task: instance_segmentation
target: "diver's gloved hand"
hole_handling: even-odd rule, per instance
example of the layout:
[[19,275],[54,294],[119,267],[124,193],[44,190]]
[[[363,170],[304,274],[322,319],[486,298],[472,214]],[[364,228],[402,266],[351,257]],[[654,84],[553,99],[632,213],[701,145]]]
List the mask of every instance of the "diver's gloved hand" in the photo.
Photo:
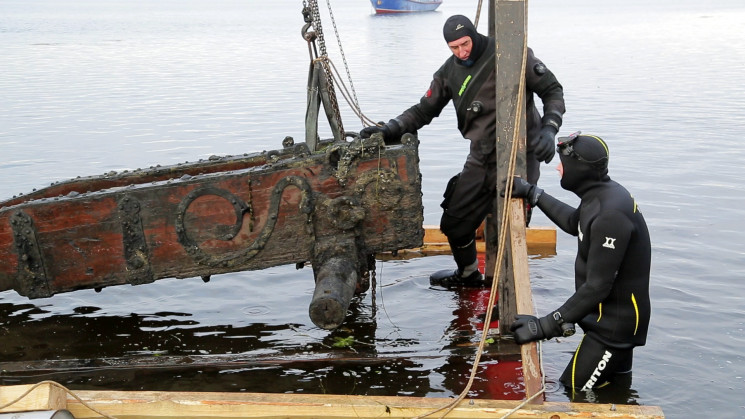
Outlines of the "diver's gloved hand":
[[399,142],[402,134],[400,126],[396,120],[392,119],[384,125],[381,121],[377,126],[365,127],[360,132],[360,138],[369,138],[375,133],[382,133],[384,141],[387,144]]
[[553,125],[544,125],[541,130],[538,137],[533,141],[532,148],[534,155],[538,161],[548,163],[553,159],[555,152],[555,138],[558,131]]
[[558,322],[550,315],[545,316],[540,319],[531,315],[516,315],[514,323],[509,327],[513,333],[516,343],[522,344],[545,339],[549,339],[562,335],[562,330]]
[[[532,206],[536,205],[543,191],[544,190],[536,185],[531,184],[524,179],[514,175],[513,179],[512,198],[525,198],[528,203]],[[500,195],[504,196],[504,191],[502,191]]]

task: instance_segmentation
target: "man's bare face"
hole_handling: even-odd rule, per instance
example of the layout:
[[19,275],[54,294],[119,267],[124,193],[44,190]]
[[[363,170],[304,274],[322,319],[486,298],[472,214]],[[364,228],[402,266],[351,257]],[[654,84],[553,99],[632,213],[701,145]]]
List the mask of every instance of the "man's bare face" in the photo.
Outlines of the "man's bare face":
[[447,43],[453,54],[459,59],[463,61],[467,60],[470,56],[473,45],[472,40],[470,36],[465,36]]

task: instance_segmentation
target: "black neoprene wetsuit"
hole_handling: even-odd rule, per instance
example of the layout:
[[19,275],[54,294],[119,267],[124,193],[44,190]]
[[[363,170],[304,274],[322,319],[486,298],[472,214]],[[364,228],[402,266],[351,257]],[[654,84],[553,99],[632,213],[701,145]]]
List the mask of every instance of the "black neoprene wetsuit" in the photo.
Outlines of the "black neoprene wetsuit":
[[651,252],[649,233],[644,219],[634,199],[626,189],[606,176],[604,180],[585,182],[573,191],[581,197],[581,203],[576,209],[544,193],[539,198],[538,207],[565,232],[578,237],[578,250],[575,262],[575,292],[558,310],[565,321],[579,324],[585,332],[610,347],[625,349],[645,345],[650,316],[649,279]]

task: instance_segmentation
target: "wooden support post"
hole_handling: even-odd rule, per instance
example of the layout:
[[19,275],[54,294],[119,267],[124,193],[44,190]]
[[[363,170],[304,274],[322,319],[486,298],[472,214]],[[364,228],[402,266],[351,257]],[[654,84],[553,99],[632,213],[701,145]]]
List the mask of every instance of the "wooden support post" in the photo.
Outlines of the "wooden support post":
[[[531,287],[529,274],[525,230],[524,206],[522,200],[512,200],[509,211],[510,234],[509,239],[511,244],[512,266],[514,275],[513,290],[516,312],[523,314],[534,313]],[[536,342],[520,346],[523,374],[526,396],[530,397],[540,391],[542,384],[540,365]],[[541,399],[533,402],[540,403]]]
[[[515,165],[515,175],[526,176],[526,159],[525,92],[520,87],[524,80],[523,63],[525,59],[526,31],[526,0],[490,0],[490,34],[496,38],[496,86],[497,108],[496,125],[497,185],[500,189],[507,181],[513,143],[516,137],[518,150]],[[527,254],[525,219],[523,203],[513,199],[508,208],[507,229],[503,260],[496,260],[499,232],[502,227],[503,210],[505,198],[497,194],[496,211],[488,218],[486,238],[487,248],[487,274],[494,276],[496,263],[501,264],[499,277],[492,279],[498,281],[500,333],[506,336],[516,314],[529,314],[534,312],[530,287]],[[521,345],[524,381],[527,398],[534,395],[541,389],[541,374],[536,344]],[[543,400],[534,400],[537,404]]]
[[[510,1],[490,0],[491,10],[495,19],[496,57],[496,86],[497,108],[496,124],[497,184],[499,189],[506,181],[515,130],[519,131],[518,157],[516,163],[515,174],[523,176],[526,170],[525,157],[525,125],[524,104],[519,97],[520,84],[524,77],[522,72],[525,37],[524,23],[525,19],[524,0]],[[499,287],[500,330],[503,335],[509,332],[509,327],[517,311],[514,289],[514,276],[512,258],[512,246],[506,246],[504,259],[498,262],[503,264],[500,270]],[[504,198],[497,194],[495,212],[488,217],[486,237],[487,247],[487,275],[493,275],[495,266],[499,232],[504,204]],[[507,227],[518,227],[524,237],[524,217],[521,225]],[[509,230],[505,238],[509,240],[511,236]]]

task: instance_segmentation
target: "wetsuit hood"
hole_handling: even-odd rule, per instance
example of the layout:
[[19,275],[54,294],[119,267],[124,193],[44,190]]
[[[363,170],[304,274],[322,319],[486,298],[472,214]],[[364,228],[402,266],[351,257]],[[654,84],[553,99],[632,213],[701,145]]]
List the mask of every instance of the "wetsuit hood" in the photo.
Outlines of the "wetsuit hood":
[[461,60],[455,57],[455,62],[469,67],[481,57],[486,49],[488,44],[488,37],[479,34],[471,21],[466,17],[462,15],[452,15],[445,23],[443,29],[443,35],[447,44],[468,35],[471,38],[473,45],[470,56],[467,60]]
[[609,156],[607,144],[600,137],[589,135],[580,135],[565,141],[559,140],[558,152],[563,168],[563,173],[560,184],[563,188],[572,192],[581,197],[585,192],[600,183],[611,181],[608,172],[608,162]]

